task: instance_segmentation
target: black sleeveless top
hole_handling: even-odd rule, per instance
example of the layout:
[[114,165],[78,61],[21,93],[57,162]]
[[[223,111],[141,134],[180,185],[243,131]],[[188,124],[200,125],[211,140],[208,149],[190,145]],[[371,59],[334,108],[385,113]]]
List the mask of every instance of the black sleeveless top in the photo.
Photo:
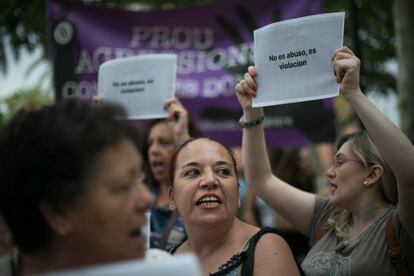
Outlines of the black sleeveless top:
[[[271,233],[278,235],[283,237],[283,232],[280,230],[268,227],[265,227],[252,236],[243,248],[241,252],[233,255],[229,260],[219,267],[217,272],[211,273],[210,276],[249,276],[253,275],[254,265],[254,258],[255,248],[258,241],[264,234]],[[174,254],[178,248],[182,243],[169,250],[170,254],[174,255]],[[296,262],[301,275],[305,275],[304,274],[297,262]]]

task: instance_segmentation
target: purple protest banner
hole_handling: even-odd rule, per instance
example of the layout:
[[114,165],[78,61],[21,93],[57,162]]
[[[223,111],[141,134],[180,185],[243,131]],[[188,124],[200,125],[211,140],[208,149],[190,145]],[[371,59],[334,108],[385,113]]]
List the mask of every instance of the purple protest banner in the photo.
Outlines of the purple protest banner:
[[[218,139],[230,145],[241,145],[241,132],[237,123],[242,113],[234,93],[234,87],[249,65],[253,64],[253,30],[273,22],[323,12],[322,0],[279,0],[256,0],[253,5],[249,0],[228,0],[192,8],[158,11],[136,12],[85,5],[72,1],[48,0],[48,16],[51,51],[54,68],[54,82],[56,99],[75,98],[89,101],[97,92],[97,75],[100,64],[111,59],[149,53],[177,53],[177,70],[176,95],[188,110],[196,124],[206,136]],[[275,147],[324,142],[332,142],[335,138],[334,112],[330,100],[324,100],[285,105],[267,108],[265,124],[267,128],[268,146]]]

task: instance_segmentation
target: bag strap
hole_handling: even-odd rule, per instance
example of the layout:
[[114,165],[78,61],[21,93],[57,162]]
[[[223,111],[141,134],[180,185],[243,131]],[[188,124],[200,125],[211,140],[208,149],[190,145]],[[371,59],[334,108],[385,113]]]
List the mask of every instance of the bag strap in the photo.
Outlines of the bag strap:
[[314,235],[313,244],[315,244],[333,227],[329,224],[323,224],[318,227]]
[[[388,255],[389,259],[396,271],[398,276],[410,276],[409,271],[403,255],[402,254],[401,248],[396,240],[394,232],[394,217],[392,214],[387,221],[386,228],[386,238],[388,249]],[[327,224],[319,226],[319,227],[315,233],[314,238],[314,244],[321,239],[323,235],[327,233],[331,228],[331,226]]]
[[386,238],[388,249],[388,256],[390,261],[394,267],[397,273],[397,275],[402,276],[408,276],[410,275],[404,256],[403,256],[401,248],[396,240],[394,230],[394,215],[391,215],[388,220],[387,222],[386,229]]
[[[257,243],[262,236],[268,233],[273,233],[280,236],[284,239],[284,232],[278,229],[268,227],[264,227],[252,237],[250,239],[248,243],[248,247],[246,252],[245,250],[246,256],[246,258],[242,265],[241,276],[252,276],[254,271],[254,260],[255,248]],[[298,267],[298,269],[301,275],[305,275],[301,268],[296,259],[295,260],[295,261]]]

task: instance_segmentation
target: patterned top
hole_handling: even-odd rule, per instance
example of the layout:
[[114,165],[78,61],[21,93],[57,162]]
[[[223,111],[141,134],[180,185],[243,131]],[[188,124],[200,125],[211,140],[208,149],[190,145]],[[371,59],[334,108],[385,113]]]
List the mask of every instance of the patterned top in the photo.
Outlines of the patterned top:
[[245,248],[243,248],[242,252],[234,255],[225,263],[219,267],[217,272],[213,273],[210,273],[210,276],[226,275],[229,276],[240,276],[241,272],[242,266],[246,258],[246,256],[247,244]]
[[[240,253],[234,254],[229,260],[219,267],[217,272],[211,273],[208,275],[213,276],[237,276],[246,275],[250,276],[253,272],[254,266],[254,254],[256,245],[259,239],[264,235],[270,233],[278,235],[283,234],[280,230],[272,228],[265,227],[252,236],[246,243],[243,247]],[[174,254],[180,245],[178,245],[170,250],[170,254]],[[303,275],[303,273],[299,267],[300,274]]]
[[[208,274],[211,276],[240,276],[241,274],[242,266],[245,261],[246,261],[247,257],[247,251],[250,239],[243,248],[241,252],[239,253],[234,254],[229,260],[220,266],[216,272]],[[176,251],[181,244],[174,247],[170,250],[170,254],[174,255]]]
[[[397,209],[393,206],[389,206],[389,208],[377,217],[375,221],[362,232],[359,236],[352,240],[348,241],[338,241],[337,237],[333,229],[324,234],[321,238],[311,249],[302,263],[302,267],[306,275],[322,275],[326,276],[333,275],[383,275],[391,276],[397,274],[388,257],[388,248],[385,231],[387,221],[391,215],[395,215],[394,224],[394,230],[397,241],[402,248],[402,252],[410,271],[414,271],[414,245],[404,228],[402,226],[398,216]],[[317,197],[315,211],[311,223],[310,232],[311,244],[320,225],[324,225],[335,209],[329,200]]]

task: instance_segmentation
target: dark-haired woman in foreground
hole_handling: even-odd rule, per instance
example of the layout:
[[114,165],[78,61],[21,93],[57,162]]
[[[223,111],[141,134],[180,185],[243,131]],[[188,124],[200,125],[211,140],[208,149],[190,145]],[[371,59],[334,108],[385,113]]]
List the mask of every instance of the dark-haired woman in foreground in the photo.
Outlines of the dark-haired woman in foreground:
[[121,108],[105,105],[91,107],[84,102],[66,101],[36,110],[19,112],[0,130],[0,211],[11,232],[18,251],[16,256],[0,258],[0,275],[30,275],[119,261],[142,259],[145,255],[146,237],[141,228],[147,223],[145,213],[153,203],[153,198],[143,181],[143,157],[136,144],[137,138],[134,127],[121,120],[125,115]]

